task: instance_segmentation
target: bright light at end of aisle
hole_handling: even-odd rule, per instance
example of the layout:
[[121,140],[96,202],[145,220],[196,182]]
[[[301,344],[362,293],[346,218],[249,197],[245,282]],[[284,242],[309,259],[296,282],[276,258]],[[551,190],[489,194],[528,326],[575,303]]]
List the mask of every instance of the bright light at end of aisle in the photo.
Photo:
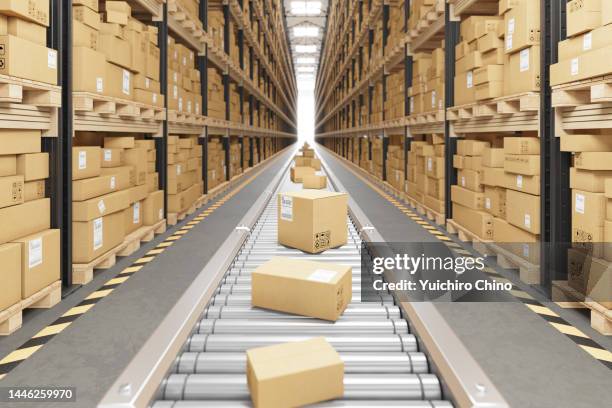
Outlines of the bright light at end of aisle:
[[293,28],[293,33],[295,37],[317,37],[319,34],[319,28],[315,26],[297,26]]
[[297,60],[297,64],[314,64],[316,63],[316,59],[313,57],[298,57]]
[[295,51],[296,53],[307,54],[317,53],[317,46],[315,45],[296,45],[295,47]]
[[290,5],[291,13],[295,15],[319,15],[321,12],[321,7],[322,5],[320,1],[292,1]]
[[298,73],[313,73],[315,72],[315,68],[312,66],[306,66],[302,67],[298,67],[297,70]]

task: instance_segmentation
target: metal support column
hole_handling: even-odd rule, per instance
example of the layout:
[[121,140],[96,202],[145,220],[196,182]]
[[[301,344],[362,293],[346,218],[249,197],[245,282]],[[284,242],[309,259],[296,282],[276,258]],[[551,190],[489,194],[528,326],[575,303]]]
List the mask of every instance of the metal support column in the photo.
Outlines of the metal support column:
[[[455,46],[459,43],[460,39],[459,22],[451,21],[450,16],[451,8],[449,4],[446,4],[445,9],[445,108],[454,106],[454,87],[455,65]],[[445,215],[446,219],[452,219],[451,186],[457,182],[457,174],[456,170],[453,166],[453,157],[456,153],[457,145],[457,139],[451,135],[450,123],[446,117],[446,108],[445,110],[445,193]]]
[[[204,56],[198,56],[198,68],[200,72],[201,83],[200,92],[202,96],[202,110],[201,114],[204,116],[208,116],[208,45],[204,44]],[[202,149],[202,167],[203,189],[204,194],[208,194],[208,127],[205,125],[203,135],[199,138]],[[207,16],[208,0],[201,0],[199,7],[199,16],[205,31],[208,31],[208,21]]]
[[[409,54],[409,50],[408,45],[405,45],[404,50],[404,116],[410,116],[410,99],[408,96],[408,91],[411,86],[412,88],[413,64],[413,58]],[[406,180],[408,176],[409,158],[409,153],[411,145],[411,134],[409,126],[405,126],[404,143],[404,173]],[[404,3],[404,33],[408,33],[408,23],[410,16],[410,0],[406,0]]]
[[[162,20],[155,23],[158,29],[158,42],[160,50],[160,78],[161,92],[164,97],[164,106],[167,110],[168,98],[168,79],[167,75],[168,69],[168,63],[167,59],[168,49],[167,42],[168,34],[168,15],[167,4],[164,4]],[[156,169],[159,174],[159,188],[165,192],[164,197],[164,217],[167,218],[168,199],[167,188],[167,159],[168,123],[165,119],[162,123],[162,136],[155,139],[156,149]]]

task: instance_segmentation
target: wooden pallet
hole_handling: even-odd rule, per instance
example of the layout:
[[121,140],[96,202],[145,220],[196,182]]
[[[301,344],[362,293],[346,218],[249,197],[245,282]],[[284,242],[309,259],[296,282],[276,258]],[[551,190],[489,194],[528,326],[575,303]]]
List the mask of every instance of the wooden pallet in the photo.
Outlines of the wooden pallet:
[[446,221],[446,228],[449,233],[453,234],[457,234],[460,241],[465,242],[470,242],[475,250],[479,253],[484,256],[489,256],[494,254],[489,248],[491,241],[483,240],[478,236],[451,219]]
[[447,118],[453,125],[455,134],[492,132],[539,131],[540,94],[536,92],[527,92],[453,107],[447,109]]
[[53,307],[61,301],[61,281],[58,280],[37,292],[31,296],[0,312],[0,336],[6,336],[11,334],[22,327],[22,317],[24,309],[29,309],[41,308],[48,309]]
[[552,97],[552,102],[556,110],[558,136],[566,131],[612,129],[612,75],[604,76],[557,86],[553,88]]
[[493,243],[488,244],[489,248],[497,258],[497,263],[501,268],[508,269],[515,269],[519,270],[519,276],[521,281],[527,284],[534,285],[538,285],[541,283],[540,278],[540,269],[539,265],[533,264],[508,250]]
[[13,77],[5,75],[0,75],[0,103],[14,103],[30,105],[43,108],[57,108],[61,106],[61,87],[40,82]]
[[166,230],[166,220],[163,220],[151,226],[146,226],[142,227],[125,237],[123,242],[87,264],[73,264],[72,273],[72,279],[74,284],[80,284],[84,285],[92,281],[95,269],[108,269],[114,266],[118,256],[122,257],[129,256],[141,248],[141,242],[149,242],[154,239],[155,234],[163,234]]
[[440,226],[444,226],[446,221],[445,214],[437,212],[426,206],[422,203],[407,195],[404,195],[404,200],[408,202],[417,212],[424,216],[429,220]]
[[201,22],[197,20],[197,16],[192,16],[183,7],[181,3],[175,0],[167,0],[167,7],[170,26],[173,31],[177,31],[180,36],[187,41],[198,50],[200,50],[201,46],[205,41],[206,35]]
[[411,30],[410,35],[409,42],[413,51],[422,51],[435,49],[440,46],[440,41],[444,38],[445,16],[445,12],[446,0],[435,0],[435,3],[432,5],[430,10],[426,13],[425,17],[418,21],[416,28]]
[[552,290],[552,301],[557,302],[564,303],[568,302],[572,303],[576,302],[591,310],[591,327],[600,333],[606,335],[612,335],[612,310],[597,302],[591,300],[587,298],[582,294],[569,286],[568,281],[553,281]]

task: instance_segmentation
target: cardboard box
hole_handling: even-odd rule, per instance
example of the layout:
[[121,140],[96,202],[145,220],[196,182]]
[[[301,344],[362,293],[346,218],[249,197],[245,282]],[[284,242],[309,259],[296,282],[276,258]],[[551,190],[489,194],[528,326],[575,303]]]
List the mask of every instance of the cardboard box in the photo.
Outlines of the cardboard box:
[[[0,243],[4,243],[50,228],[50,200],[46,198],[44,199],[32,201],[0,209],[0,224],[2,227],[0,230]],[[35,218],[32,214],[36,214]]]
[[579,169],[586,170],[612,170],[612,152],[582,152],[576,154],[574,160],[574,166]]
[[131,166],[121,166],[123,167],[107,168],[101,168],[101,175],[104,176],[110,175],[111,176],[115,176],[116,180],[116,190],[123,190],[136,185],[136,174],[135,169]]
[[49,0],[30,0],[26,1],[22,0],[0,0],[0,13],[7,15],[14,16],[45,26],[49,26]]
[[490,143],[485,141],[473,140],[459,140],[457,143],[457,154],[464,156],[482,156],[486,148],[490,148]]
[[0,35],[12,35],[35,43],[46,47],[47,34],[44,26],[17,17],[13,17],[4,15],[0,15]]
[[32,181],[24,183],[24,202],[27,202],[40,199],[45,198],[46,193],[45,192],[46,189],[45,184],[45,180],[35,180],[37,181]]
[[612,4],[608,1],[602,1],[601,8],[601,25],[605,26],[611,24],[612,24]]
[[504,78],[503,76],[504,70],[503,65],[488,65],[474,71],[474,85],[480,85],[492,82],[503,82]]
[[160,190],[149,194],[147,198],[143,202],[143,222],[145,226],[151,226],[164,219],[164,192]]
[[320,159],[312,158],[308,159],[310,160],[308,166],[313,168],[314,170],[319,171],[321,170],[321,163]]
[[523,155],[505,154],[504,169],[507,172],[515,174],[527,175],[529,176],[540,175],[540,155]]
[[338,354],[324,338],[315,338],[308,340],[281,344],[247,350],[247,380],[253,404],[257,408],[264,407],[269,408],[295,406],[302,406],[342,397],[344,393],[344,364]]
[[[608,25],[604,25],[591,31],[575,37],[559,42],[558,49],[558,61],[569,60],[579,56],[583,53],[612,45],[612,26]],[[610,2],[604,1],[607,5]]]
[[[342,314],[352,299],[352,274],[350,266],[294,259],[283,257],[273,257],[271,260],[258,267],[252,274],[251,288],[252,292],[252,306],[288,313],[332,321],[336,321]],[[314,303],[311,299],[318,299]]]
[[566,11],[567,17],[567,36],[570,37],[595,29],[601,25],[601,4],[608,0],[572,0],[567,3]]
[[100,94],[105,94],[107,86],[106,73],[106,56],[102,53],[87,47],[75,46],[73,49],[73,90],[76,92],[86,92]]
[[76,5],[72,7],[72,14],[74,19],[97,31],[101,30],[100,29],[100,18],[99,13],[95,11],[88,7]]
[[479,192],[475,192],[459,186],[453,185],[451,188],[451,198],[452,202],[460,204],[465,207],[477,210],[483,210],[484,206],[484,193]]
[[506,218],[506,189],[497,187],[485,186],[483,206],[485,211],[495,217]]
[[495,98],[499,97],[503,95],[503,82],[495,81],[497,82],[491,82],[475,86],[475,97],[477,101],[480,101],[488,99]]
[[607,199],[603,193],[595,193],[578,190],[572,190],[572,226],[579,229],[588,231],[603,226],[606,215],[606,209]]
[[505,158],[504,149],[498,148],[487,148],[483,150],[482,161],[482,165],[486,167],[499,168],[503,168]]
[[130,192],[128,189],[107,194],[103,196],[97,197],[87,200],[72,203],[73,215],[73,221],[75,222],[79,221],[86,222],[102,216],[124,210],[129,206]]
[[318,175],[314,174],[310,175],[308,174],[303,176],[303,189],[325,189],[327,186],[327,177],[323,175]]
[[477,192],[483,192],[483,187],[481,179],[481,175],[478,171],[463,169],[458,172],[458,185],[469,190]]
[[32,153],[30,154],[17,155],[17,174],[23,175],[25,181],[31,181],[45,179],[49,177],[49,153]]
[[147,166],[147,150],[143,148],[135,148],[131,149],[126,149],[124,152],[124,161],[126,165],[134,166],[136,173],[136,185],[141,185],[146,184]]
[[504,154],[525,155],[540,155],[540,139],[536,137],[504,137]]
[[73,201],[84,201],[105,195],[117,190],[117,177],[114,175],[106,175],[73,181],[72,185],[73,193]]
[[278,239],[280,244],[299,249],[311,253],[318,253],[331,248],[336,248],[347,243],[347,227],[346,220],[348,208],[348,194],[316,190],[305,190],[296,192],[291,192],[279,194],[278,225]]
[[295,183],[302,183],[303,181],[303,177],[306,175],[313,175],[315,174],[315,170],[313,168],[309,167],[292,167],[291,170],[291,181]]
[[125,227],[125,231],[126,235],[127,235],[135,231],[139,228],[143,226],[143,211],[142,202],[139,201],[132,204],[126,209],[124,211]]
[[506,220],[513,225],[524,230],[536,235],[539,235],[540,231],[540,196],[537,196],[523,193],[512,190],[507,190],[506,197]]
[[602,259],[592,258],[589,266],[586,290],[586,295],[590,298],[606,308],[611,309],[612,307],[612,265],[607,261]]
[[498,186],[503,187],[504,172],[503,168],[483,167],[481,183],[485,186],[489,186],[494,187]]
[[539,195],[541,190],[540,180],[540,176],[529,176],[517,174],[509,173],[504,173],[503,181],[501,186],[513,190],[535,195]]
[[143,185],[135,186],[128,189],[129,193],[129,203],[130,205],[136,202],[144,200],[148,195],[148,185],[144,184]]
[[577,169],[573,167],[570,170],[570,188],[585,191],[597,193],[604,193],[606,190],[606,179],[612,179],[612,171],[589,171]]
[[111,63],[107,62],[106,65],[106,88],[105,95],[130,100],[133,98],[133,88],[132,75],[130,71]]
[[21,294],[22,298],[26,298],[32,295],[60,279],[60,231],[57,229],[49,229],[14,241],[21,245]]
[[504,15],[505,27],[505,52],[509,54],[517,52],[533,45],[539,44],[540,40],[540,3],[532,0],[519,0],[517,5],[510,10]]
[[561,147],[561,151],[572,152],[601,152],[612,151],[612,138],[605,135],[581,134],[572,134],[570,135],[564,135],[560,137]]
[[106,168],[113,167],[120,167],[123,163],[123,157],[124,149],[114,148],[102,148],[101,151],[101,166]]
[[463,227],[475,234],[484,240],[491,240],[493,237],[493,217],[489,214],[483,211],[473,210],[455,203],[453,203],[453,220]]
[[537,236],[514,226],[502,219],[498,218],[494,218],[493,222],[494,242],[499,246],[535,265],[540,265],[540,244]]
[[[455,101],[455,105],[458,106],[467,104],[471,103],[475,101],[475,93],[474,76],[473,71],[470,71],[462,73],[457,73],[454,79]],[[413,112],[411,109],[411,113],[419,113],[417,112]]]
[[56,85],[57,83],[58,69],[57,51],[24,39],[10,35],[2,35],[0,38],[0,44],[3,48],[3,64],[0,64],[0,74]]
[[110,34],[99,34],[99,50],[106,55],[107,61],[127,70],[131,70],[132,62],[132,49],[130,43],[127,41]]
[[74,5],[81,5],[89,7],[92,11],[98,12],[99,10],[98,4],[99,0],[73,0],[72,3]]
[[122,210],[102,217],[83,222],[72,222],[73,234],[73,263],[88,263],[107,252],[114,247],[122,243],[125,236],[125,231],[124,214]]
[[566,60],[562,60],[557,63],[550,66],[550,76],[551,86],[587,79],[599,76],[603,76],[612,72],[612,66],[608,63],[609,57],[612,52],[612,45],[586,52],[574,58]]
[[508,56],[505,65],[504,77],[509,80],[504,81],[504,95],[511,95],[526,92],[538,92],[540,89],[540,46],[531,46]]
[[24,202],[24,178],[21,174],[16,176],[12,176],[0,177],[0,208],[21,204]]
[[16,158],[15,154],[10,156],[0,156],[0,177],[8,176],[12,176],[17,174],[16,165]]
[[21,248],[20,244],[10,243],[8,244],[0,245],[0,263],[2,266],[2,285],[0,285],[0,312],[15,304],[21,300]]
[[73,155],[72,162],[72,172],[73,180],[78,180],[91,177],[95,177],[101,174],[101,157],[100,148],[95,146],[82,146],[80,147],[73,147],[72,154]]
[[99,39],[98,32],[94,29],[86,25],[75,19],[73,19],[73,47],[85,47],[94,50],[98,50],[99,43]]
[[157,173],[149,173],[147,176],[147,189],[148,193],[151,193],[155,191],[159,188],[159,174]]
[[8,155],[32,153],[37,153],[41,151],[41,131],[37,130],[13,129],[0,129],[0,155],[0,159],[8,160],[8,158],[1,156]]

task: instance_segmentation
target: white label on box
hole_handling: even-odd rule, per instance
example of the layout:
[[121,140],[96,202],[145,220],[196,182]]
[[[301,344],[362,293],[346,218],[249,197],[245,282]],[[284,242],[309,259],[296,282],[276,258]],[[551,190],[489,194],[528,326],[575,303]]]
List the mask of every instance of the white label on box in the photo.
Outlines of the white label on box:
[[29,241],[28,246],[28,252],[29,256],[28,265],[30,269],[31,269],[43,263],[43,245],[42,238],[38,238]]
[[145,88],[148,89],[150,88],[150,80],[149,78],[145,78]]
[[490,210],[491,208],[491,199],[487,197],[485,200],[485,208]]
[[173,80],[174,82],[178,82],[178,74],[175,72],[173,75]]
[[103,218],[98,218],[93,221],[93,249],[94,251],[102,247],[103,245]]
[[530,60],[529,49],[525,49],[520,52],[520,72],[524,72],[529,70],[530,66]]
[[288,196],[281,196],[281,219],[287,221],[293,221],[293,198]]
[[506,37],[506,50],[511,50],[513,47],[513,34],[508,34]]
[[521,175],[517,175],[516,182],[517,189],[518,188],[522,188],[523,186],[523,176]]
[[510,18],[508,22],[507,33],[505,34],[513,34],[515,30],[515,20],[514,18]]
[[96,89],[98,93],[100,93],[104,92],[104,82],[103,78],[99,77],[97,77],[96,80]]
[[584,195],[582,194],[576,194],[575,203],[575,211],[580,214],[585,214],[585,209],[586,199]]
[[472,71],[468,71],[467,74],[467,88],[469,89],[473,87],[473,73]]
[[87,152],[85,151],[79,151],[78,156],[78,169],[81,170],[85,169],[87,166]]
[[112,150],[108,149],[105,149],[104,152],[104,161],[107,162],[108,162],[112,161]]
[[318,269],[313,272],[313,273],[309,275],[308,280],[310,281],[314,281],[318,282],[327,283],[331,282],[335,277],[337,273],[336,271],[327,270],[323,269]]
[[184,55],[183,60],[183,65],[186,66],[187,64],[187,59]]
[[114,190],[116,187],[116,177],[114,176],[112,176],[110,180],[110,186],[111,190]]
[[130,95],[130,86],[131,74],[128,70],[123,70],[123,80],[122,89],[124,94],[129,95]]
[[461,184],[464,188],[466,184],[466,182],[465,178],[463,175],[461,178]]
[[178,98],[178,88],[175,84],[173,87],[173,98],[176,99]]
[[200,114],[201,113],[200,106],[198,102],[196,102],[195,105],[195,112],[196,114]]
[[158,212],[158,219],[161,220],[163,219],[163,210],[161,207]]
[[187,109],[188,113],[191,113],[192,111],[192,106],[191,101],[187,101]]
[[571,60],[571,75],[574,76],[578,75],[579,73],[579,59],[577,58],[575,58]]
[[53,50],[48,50],[48,68],[56,70],[57,68],[57,51]]
[[152,93],[152,101],[155,105],[157,102],[157,95],[156,93]]
[[182,167],[179,163],[179,165],[177,165],[177,170],[176,168],[177,174],[177,175],[181,175],[182,171]]
[[179,112],[183,110],[183,101],[181,96],[178,101],[178,108]]
[[525,257],[529,257],[530,253],[530,248],[529,244],[523,244],[523,256]]
[[585,34],[583,38],[583,51],[587,51],[592,49],[592,32],[588,32],[590,33]]
[[427,168],[429,172],[432,172],[433,166],[433,159],[430,157],[428,157],[427,162]]
[[136,202],[133,207],[133,224],[139,224],[140,222],[140,202]]
[[531,228],[531,218],[529,214],[525,214],[524,217],[524,224],[526,228]]
[[434,108],[436,107],[436,91],[432,91],[431,107]]
[[105,205],[104,200],[100,200],[97,205],[99,210],[100,214],[102,214],[104,213],[106,209]]

